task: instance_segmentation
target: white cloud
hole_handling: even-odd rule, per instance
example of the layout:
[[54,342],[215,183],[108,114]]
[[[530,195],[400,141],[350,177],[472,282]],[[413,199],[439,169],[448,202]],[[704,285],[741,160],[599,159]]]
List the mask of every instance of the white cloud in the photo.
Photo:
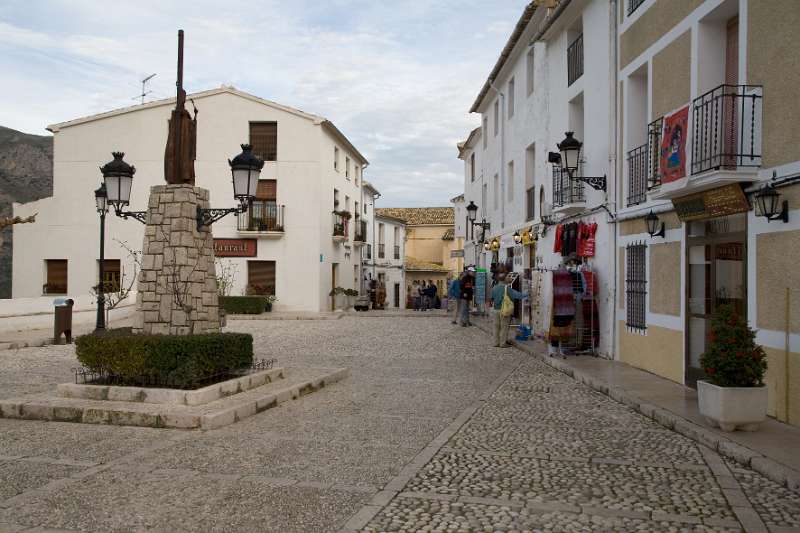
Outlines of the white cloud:
[[210,1],[176,4],[151,0],[115,6],[113,14],[101,3],[89,1],[44,1],[32,5],[14,1],[0,9],[0,66],[6,74],[0,118],[1,125],[38,133],[48,124],[130,104],[141,88],[137,80],[156,71],[151,87],[156,98],[171,95],[174,90],[176,28],[186,30],[186,87],[191,92],[229,83],[254,94],[330,118],[372,162],[365,176],[381,190],[383,205],[444,205],[462,189],[462,162],[456,158],[455,143],[479,122],[468,110],[526,2],[511,0],[493,6],[489,20],[485,2],[478,0],[419,0],[387,3],[362,0],[311,1],[228,2],[223,6]]

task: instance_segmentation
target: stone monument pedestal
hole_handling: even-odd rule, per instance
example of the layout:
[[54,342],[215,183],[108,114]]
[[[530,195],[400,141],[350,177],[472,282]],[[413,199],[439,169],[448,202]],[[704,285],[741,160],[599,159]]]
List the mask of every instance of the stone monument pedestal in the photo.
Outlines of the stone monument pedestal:
[[217,286],[214,261],[213,238],[210,227],[196,228],[197,208],[209,208],[209,191],[192,185],[168,184],[151,187],[142,252],[141,268],[138,279],[137,310],[133,329],[134,333],[182,335],[217,332],[220,328]]

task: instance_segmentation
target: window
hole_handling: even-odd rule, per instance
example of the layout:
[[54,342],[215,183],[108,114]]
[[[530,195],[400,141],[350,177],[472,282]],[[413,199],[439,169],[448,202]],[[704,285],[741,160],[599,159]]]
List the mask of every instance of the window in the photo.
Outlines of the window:
[[378,228],[378,242],[379,240],[378,249],[378,258],[381,259],[385,258],[385,226],[383,223],[379,223]]
[[[103,285],[106,292],[117,292],[120,290],[121,270],[120,260],[116,259],[107,259],[103,261]],[[100,262],[98,259],[98,272]]]
[[368,210],[366,202],[363,207],[363,211],[366,216],[368,214]]
[[567,50],[568,76],[568,86],[572,85],[574,82],[582,76],[584,67],[583,42],[583,36],[581,33],[569,46]]
[[345,157],[346,164],[345,165],[345,176],[348,180],[350,177],[350,159],[349,157]]
[[488,117],[484,116],[483,123],[483,135],[482,133],[483,141],[483,148],[485,149],[487,148],[488,140]]
[[277,122],[250,122],[249,126],[250,130],[249,132],[250,142],[254,155],[266,161],[277,161]]
[[488,192],[488,184],[484,183],[482,189],[482,196],[481,209],[487,210]]
[[246,212],[239,215],[238,225],[238,229],[244,231],[283,231],[283,207],[277,205],[277,180],[259,179],[257,185],[255,198],[250,207]]
[[358,186],[359,182],[360,174],[359,176],[360,168],[358,165],[355,165],[354,168],[354,177],[355,185]]
[[339,148],[335,146],[334,149],[334,159],[333,166],[336,171],[340,170],[339,169]]
[[371,259],[372,257],[372,248],[371,244],[367,244],[366,246],[366,250],[365,254],[366,254],[365,258],[367,259]]
[[473,152],[470,157],[470,173],[471,181],[474,182],[475,178],[475,153]]
[[527,64],[526,79],[526,90],[528,96],[533,93],[534,87],[534,50],[532,47],[528,52],[526,60]]
[[514,195],[514,162],[512,161],[508,163],[508,185],[507,183],[508,201],[513,203]]
[[67,294],[68,290],[68,261],[65,259],[49,259],[45,261],[45,273],[46,277],[43,289],[43,294]]
[[514,114],[515,102],[515,79],[512,77],[508,84],[508,119],[512,118]]
[[248,284],[246,292],[252,295],[275,295],[276,265],[276,261],[247,261],[247,274]]
[[493,206],[496,211],[499,207],[500,193],[499,178],[498,174],[495,174],[494,177],[493,201]]
[[338,209],[339,203],[339,190],[334,188],[334,196],[333,200],[334,210]]
[[627,245],[626,252],[626,313],[626,324],[628,328],[639,330],[646,330],[646,254],[647,246],[643,242]]
[[494,107],[494,134],[496,137],[499,131],[499,122],[500,118],[499,113],[499,100],[495,100]]
[[535,219],[535,187],[531,187],[526,190],[526,220],[530,221]]

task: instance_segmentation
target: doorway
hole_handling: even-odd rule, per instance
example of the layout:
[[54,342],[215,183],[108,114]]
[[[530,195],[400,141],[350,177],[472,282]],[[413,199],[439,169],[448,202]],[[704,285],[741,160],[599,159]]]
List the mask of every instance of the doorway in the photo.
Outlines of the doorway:
[[700,364],[700,355],[705,352],[709,340],[712,316],[720,306],[731,305],[742,317],[747,318],[746,213],[688,223],[689,234],[687,240],[688,282],[687,308],[688,329],[685,371],[685,380],[687,385],[695,387],[697,379],[704,379],[706,375]]
[[395,309],[400,307],[400,284],[398,283],[394,283],[394,290],[393,299]]
[[[331,274],[331,285],[332,289],[331,293],[333,293],[333,291],[337,286],[338,263],[332,263]],[[330,304],[331,308],[331,312],[335,310],[335,295],[331,294],[331,302]]]

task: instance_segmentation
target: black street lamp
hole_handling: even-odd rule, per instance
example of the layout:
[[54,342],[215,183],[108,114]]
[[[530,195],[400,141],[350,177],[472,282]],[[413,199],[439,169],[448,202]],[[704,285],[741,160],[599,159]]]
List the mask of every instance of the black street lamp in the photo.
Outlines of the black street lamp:
[[204,226],[210,225],[229,214],[240,214],[246,212],[250,204],[255,197],[260,173],[264,165],[264,161],[253,154],[251,144],[241,144],[242,152],[232,160],[228,160],[231,170],[234,193],[234,198],[240,202],[239,207],[229,208],[215,208],[205,209],[197,207],[197,227],[198,231]]
[[486,231],[490,228],[490,224],[485,218],[480,222],[476,222],[478,207],[474,202],[475,201],[470,201],[470,204],[466,207],[467,213],[467,224],[470,229],[471,239],[474,239],[474,227],[477,226],[482,229],[481,239],[483,242],[484,235]]
[[99,280],[97,288],[97,308],[96,331],[101,331],[105,330],[105,298],[104,275],[104,245],[105,219],[108,208],[106,186],[104,182],[95,192],[96,207],[100,217],[100,241],[99,264]]
[[578,139],[574,138],[574,132],[569,131],[565,133],[565,139],[557,144],[560,154],[560,162],[562,171],[567,173],[571,180],[575,180],[587,183],[596,190],[606,191],[606,176],[575,176],[579,166],[580,154],[582,143]]
[[781,204],[780,198],[780,194],[772,184],[766,184],[754,195],[755,203],[755,215],[766,217],[768,222],[775,220],[781,220],[785,223],[788,223],[788,201],[784,200]]
[[519,245],[522,241],[522,237],[518,231],[515,231],[515,233],[513,235],[514,242]]
[[645,221],[647,229],[648,234],[652,237],[665,237],[665,223],[663,222],[660,223],[660,230],[659,227],[659,217],[651,210],[648,215],[645,216]]
[[142,223],[145,223],[146,211],[140,211],[135,212],[127,211],[123,211],[123,208],[129,205],[133,179],[136,169],[123,160],[124,152],[112,152],[113,160],[100,168],[104,182],[103,184],[107,195],[107,203],[114,207],[115,215],[124,219],[131,217]]

